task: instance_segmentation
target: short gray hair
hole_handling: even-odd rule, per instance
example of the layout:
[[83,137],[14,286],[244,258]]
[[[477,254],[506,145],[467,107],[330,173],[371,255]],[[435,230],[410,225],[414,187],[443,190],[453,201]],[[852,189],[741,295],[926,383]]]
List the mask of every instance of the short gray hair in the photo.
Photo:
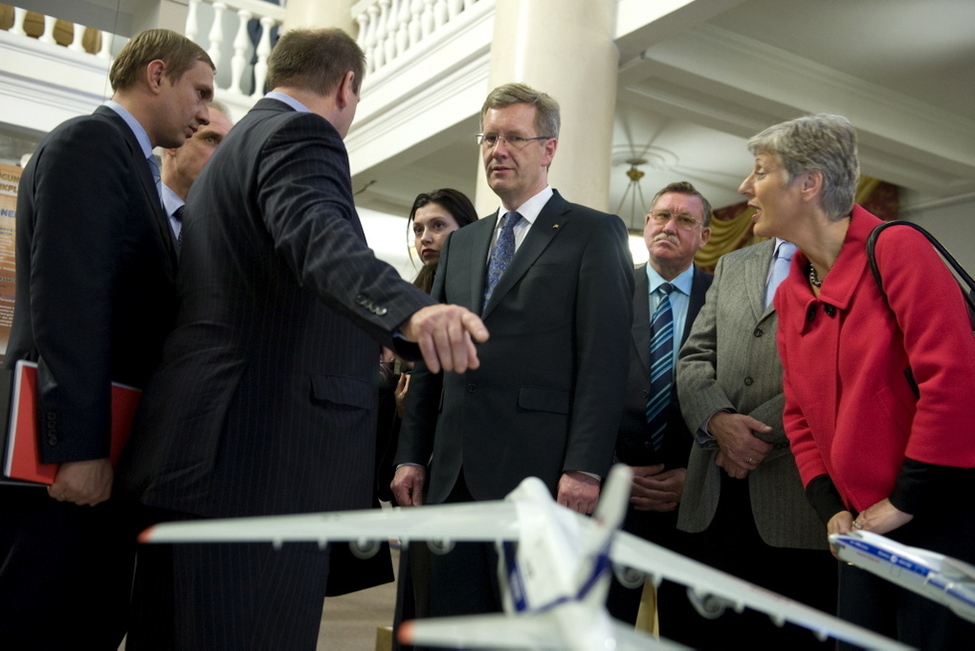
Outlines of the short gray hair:
[[789,182],[804,171],[819,171],[823,176],[822,206],[831,219],[837,220],[849,215],[852,209],[860,174],[857,150],[857,134],[848,118],[828,113],[802,117],[771,126],[749,140],[748,149],[753,155],[763,152],[773,155],[787,172]]

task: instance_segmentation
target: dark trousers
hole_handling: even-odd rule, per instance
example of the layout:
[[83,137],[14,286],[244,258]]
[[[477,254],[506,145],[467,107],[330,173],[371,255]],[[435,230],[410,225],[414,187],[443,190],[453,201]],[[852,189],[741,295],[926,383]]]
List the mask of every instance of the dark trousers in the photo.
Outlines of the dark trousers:
[[[434,553],[430,555],[430,616],[435,617],[502,612],[498,574],[498,555],[493,543],[457,543],[451,551],[443,555]],[[449,503],[473,501],[461,472],[454,488],[445,501]]]
[[[677,512],[655,512],[637,511],[630,506],[622,529],[644,539],[684,555],[695,556],[690,547],[693,542],[690,535],[676,529]],[[660,636],[685,644],[689,633],[700,618],[687,598],[685,586],[665,579],[657,589],[657,612]],[[622,585],[614,575],[607,598],[607,609],[614,618],[629,624],[636,624],[643,588],[628,588]]]
[[[721,495],[715,516],[707,530],[697,534],[690,534],[698,560],[740,578],[830,614],[835,613],[837,589],[835,561],[829,551],[773,547],[764,542],[757,530],[751,508],[748,481],[731,478],[722,471]],[[833,641],[821,642],[807,629],[791,624],[778,627],[765,614],[749,609],[740,614],[729,609],[715,620],[699,618],[687,643],[700,649],[727,649],[742,641],[752,648],[811,649],[828,649],[833,647]]]
[[[940,649],[950,650],[971,648],[975,643],[975,624],[956,616],[948,608],[863,570],[841,562],[839,566],[839,614],[842,618],[925,651]],[[975,565],[975,508],[972,497],[975,493],[975,469],[955,473],[939,493],[945,498],[930,505],[916,515],[912,521],[885,535],[901,543],[937,552]],[[840,644],[839,649],[850,649],[856,647]]]
[[50,498],[44,488],[0,486],[0,647],[7,649],[64,649],[81,647],[116,651],[125,633],[125,615],[129,599],[135,548],[134,531],[123,507],[111,501],[92,507],[62,503]]
[[230,649],[238,650],[287,649],[314,651],[319,634],[329,566],[329,552],[312,543],[287,543],[277,550],[269,543],[214,543],[209,544],[145,545],[139,550],[133,594],[132,615],[126,651]]

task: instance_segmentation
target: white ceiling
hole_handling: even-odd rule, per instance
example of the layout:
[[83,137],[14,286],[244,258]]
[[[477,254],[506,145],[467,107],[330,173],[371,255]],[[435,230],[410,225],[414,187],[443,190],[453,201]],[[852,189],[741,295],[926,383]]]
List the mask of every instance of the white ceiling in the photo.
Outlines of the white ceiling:
[[[645,199],[667,183],[684,179],[692,181],[718,208],[741,201],[736,188],[751,166],[746,140],[768,125],[806,113],[833,112],[847,115],[860,130],[862,173],[904,186],[914,201],[947,201],[975,194],[975,0],[729,0],[728,9],[707,20],[662,36],[660,27],[632,32],[620,41],[620,73],[613,147],[610,208],[617,209],[627,187],[628,158],[646,158],[642,188]],[[417,192],[449,185],[473,195],[476,175],[480,173],[470,137],[477,129],[476,116],[470,122],[446,135],[441,148],[397,170],[389,170],[360,198],[363,205],[404,215]],[[374,179],[356,178],[357,190]],[[620,216],[628,217],[630,201],[628,197]],[[642,226],[642,208],[633,225]],[[572,164],[556,158],[555,165]]]

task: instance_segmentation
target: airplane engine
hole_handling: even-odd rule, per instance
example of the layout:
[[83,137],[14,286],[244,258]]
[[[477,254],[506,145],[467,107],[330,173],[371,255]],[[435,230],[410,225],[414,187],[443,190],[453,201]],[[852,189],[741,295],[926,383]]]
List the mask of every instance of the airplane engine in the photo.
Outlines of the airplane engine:
[[454,549],[455,545],[454,541],[447,539],[441,539],[437,540],[431,540],[427,541],[427,545],[431,552],[438,555],[443,555],[448,553]]
[[351,553],[357,558],[365,560],[374,557],[378,552],[382,543],[378,540],[371,540],[361,539],[356,541],[351,541],[349,545]]
[[638,588],[643,586],[646,578],[646,573],[636,569],[613,563],[612,566],[613,572],[618,581],[625,587],[633,589]]
[[687,592],[689,600],[701,616],[710,619],[715,619],[721,616],[728,606],[733,606],[732,602],[712,594],[700,593],[688,587]]

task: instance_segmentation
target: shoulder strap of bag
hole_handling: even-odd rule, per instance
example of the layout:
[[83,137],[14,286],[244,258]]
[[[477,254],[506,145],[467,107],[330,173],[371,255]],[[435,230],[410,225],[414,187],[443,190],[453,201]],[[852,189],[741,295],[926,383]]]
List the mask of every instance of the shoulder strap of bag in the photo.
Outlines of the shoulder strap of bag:
[[924,235],[941,256],[947,265],[955,272],[964,297],[969,307],[969,317],[972,324],[973,332],[975,334],[975,281],[935,237],[922,227],[914,223],[901,220],[894,220],[877,225],[870,234],[866,243],[868,262],[872,274],[881,293],[886,297],[881,276],[875,255],[875,248],[877,239],[882,231],[891,226],[900,225],[912,228]]

